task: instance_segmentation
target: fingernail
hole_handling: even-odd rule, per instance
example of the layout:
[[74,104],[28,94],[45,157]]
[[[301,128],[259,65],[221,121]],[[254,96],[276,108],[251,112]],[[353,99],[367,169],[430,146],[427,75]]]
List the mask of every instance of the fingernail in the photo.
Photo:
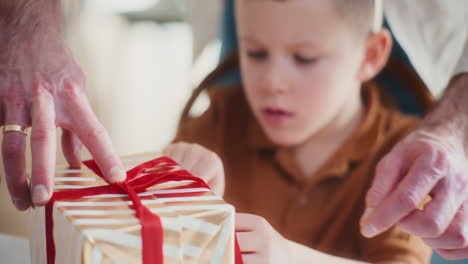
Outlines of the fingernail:
[[109,172],[109,181],[112,182],[123,182],[126,178],[126,173],[122,168],[118,167],[113,167]]
[[372,208],[367,208],[364,212],[364,213],[362,217],[362,221],[364,221],[373,213],[374,209]]
[[45,202],[49,199],[49,195],[44,185],[36,185],[33,190],[32,199],[33,203],[37,205]]
[[30,205],[29,202],[25,201],[24,199],[18,198],[13,198],[12,201],[17,210],[23,211],[29,208]]
[[378,231],[376,227],[372,225],[364,225],[362,228],[361,233],[362,231],[362,235],[368,238],[375,237],[373,236],[377,235]]

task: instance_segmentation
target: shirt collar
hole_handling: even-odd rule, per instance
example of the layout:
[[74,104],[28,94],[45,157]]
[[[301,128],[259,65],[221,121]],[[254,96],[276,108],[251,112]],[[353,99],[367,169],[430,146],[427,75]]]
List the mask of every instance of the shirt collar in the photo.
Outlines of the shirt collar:
[[357,128],[333,156],[333,158],[328,160],[317,172],[314,176],[308,177],[304,175],[298,165],[293,152],[291,148],[280,147],[274,144],[266,135],[258,122],[252,114],[249,117],[247,130],[248,134],[247,142],[249,146],[257,150],[269,150],[274,152],[276,162],[293,178],[299,183],[304,184],[310,184],[311,181],[315,182],[331,178],[342,178],[346,176],[353,165],[358,163],[365,157],[371,154],[381,134],[379,118],[382,107],[380,101],[380,96],[379,87],[371,82],[362,86],[362,96],[365,107],[365,112],[363,120]]

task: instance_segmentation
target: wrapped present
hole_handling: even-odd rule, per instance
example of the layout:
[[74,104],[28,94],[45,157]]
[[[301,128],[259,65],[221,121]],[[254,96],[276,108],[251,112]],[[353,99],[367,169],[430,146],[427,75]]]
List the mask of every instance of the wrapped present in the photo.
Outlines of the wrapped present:
[[[195,178],[169,158],[163,157],[144,162],[127,172],[127,179],[124,183],[110,184],[103,180],[102,175],[94,161],[84,162],[90,170],[78,170],[58,169],[55,181],[55,191],[49,204],[44,208],[37,208],[31,213],[32,227],[30,246],[32,264],[47,263],[103,264],[140,263],[146,264],[161,263],[242,263],[234,232],[234,208],[215,195],[201,179]],[[123,160],[127,167],[135,165],[149,159],[148,155],[132,156]]]

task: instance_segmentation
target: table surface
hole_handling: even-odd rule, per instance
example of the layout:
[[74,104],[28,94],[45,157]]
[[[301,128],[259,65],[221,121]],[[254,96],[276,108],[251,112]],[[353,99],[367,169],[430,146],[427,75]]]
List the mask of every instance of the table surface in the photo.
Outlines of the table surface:
[[0,234],[0,254],[1,258],[0,263],[19,264],[30,264],[29,251],[29,244],[28,239],[24,238],[16,237],[8,235]]

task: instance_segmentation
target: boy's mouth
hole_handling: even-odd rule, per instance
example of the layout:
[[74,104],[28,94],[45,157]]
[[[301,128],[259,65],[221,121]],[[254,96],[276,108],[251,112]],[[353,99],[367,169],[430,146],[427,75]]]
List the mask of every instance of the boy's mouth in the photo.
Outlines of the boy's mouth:
[[275,107],[269,106],[262,109],[262,115],[265,121],[269,124],[274,126],[278,126],[283,124],[288,121],[294,116],[293,113],[287,111],[278,107]]

